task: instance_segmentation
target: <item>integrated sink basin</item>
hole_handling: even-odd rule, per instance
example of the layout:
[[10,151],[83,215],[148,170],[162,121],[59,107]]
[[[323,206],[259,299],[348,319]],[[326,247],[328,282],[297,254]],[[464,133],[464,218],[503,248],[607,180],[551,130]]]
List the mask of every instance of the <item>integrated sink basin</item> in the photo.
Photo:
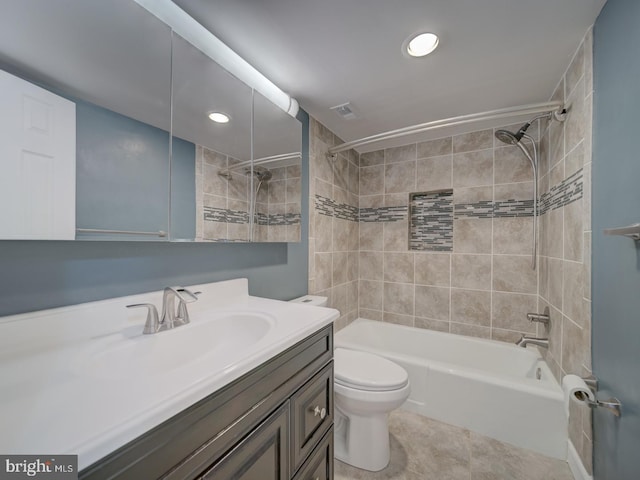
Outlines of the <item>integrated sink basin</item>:
[[207,318],[203,314],[188,324],[154,334],[144,335],[136,326],[136,333],[130,336],[118,335],[107,337],[89,353],[87,360],[81,366],[81,374],[93,375],[108,379],[118,379],[161,374],[182,368],[194,362],[206,361],[208,356],[217,363],[223,358],[247,350],[265,337],[276,324],[276,319],[269,314],[254,312],[231,312]]

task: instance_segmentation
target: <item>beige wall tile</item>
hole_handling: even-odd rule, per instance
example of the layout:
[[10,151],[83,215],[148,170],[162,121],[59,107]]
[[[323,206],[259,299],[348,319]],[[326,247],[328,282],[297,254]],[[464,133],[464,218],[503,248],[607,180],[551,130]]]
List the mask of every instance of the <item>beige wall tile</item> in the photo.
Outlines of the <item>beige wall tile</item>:
[[455,334],[468,336],[487,339],[491,338],[491,328],[476,325],[462,324],[452,322],[450,326],[450,332]]
[[450,288],[446,287],[434,287],[415,285],[415,315],[419,317],[426,317],[435,320],[444,321],[448,321],[450,316]]
[[479,186],[481,187],[459,188],[454,189],[454,204],[475,203],[482,201],[493,201],[493,186]]
[[455,289],[451,289],[451,321],[453,322],[470,324],[484,326],[489,326],[491,319],[490,313],[491,311],[491,292],[467,290]]
[[359,186],[359,190],[362,195],[384,194],[385,173],[385,169],[384,165],[377,165],[360,169]]
[[451,286],[457,288],[481,290],[491,290],[491,255],[452,254],[452,263]]
[[563,242],[564,240],[564,259],[581,262],[583,258],[583,203],[581,198],[563,207],[564,213],[563,217],[564,223]]
[[325,290],[331,288],[333,275],[332,268],[332,253],[315,253],[315,274],[316,290]]
[[361,154],[359,159],[360,167],[366,167],[368,166],[384,164],[384,150],[379,150],[375,151]]
[[414,316],[414,284],[408,284],[392,283],[384,282],[383,291],[384,312],[394,313]]
[[538,267],[539,269],[538,282],[539,296],[544,300],[549,301],[549,258],[545,256],[539,255],[538,258]]
[[414,253],[384,253],[384,281],[387,282],[410,283],[414,282]]
[[349,221],[337,218],[333,218],[332,234],[333,236],[332,244],[333,251],[347,251],[349,246]]
[[547,252],[548,256],[558,258],[563,258],[563,242],[564,212],[562,208],[550,211],[545,214],[547,217],[547,235],[548,239],[547,244]]
[[492,250],[492,219],[484,219],[470,218],[468,219],[458,219],[454,220],[454,232],[453,251],[456,253],[481,253],[490,254]]
[[497,292],[493,292],[492,322],[492,327],[519,332],[536,334],[536,325],[528,321],[527,317],[527,313],[538,313],[537,299],[537,295],[529,295]]
[[450,264],[451,254],[445,254],[415,253],[415,283],[425,285],[448,287],[450,286]]
[[359,257],[359,263],[360,279],[371,280],[377,280],[381,281],[383,278],[383,254],[375,252],[360,252]]
[[333,159],[333,184],[343,189],[348,190],[349,180],[349,162],[347,158],[343,153],[339,153],[335,159]]
[[363,251],[383,251],[383,229],[384,227],[382,223],[372,222],[361,222],[359,225],[359,249]]
[[453,146],[453,153],[467,152],[493,148],[493,129],[478,131],[454,136],[452,140]]
[[431,191],[435,190],[448,189],[452,187],[452,155],[437,157],[417,160],[417,170],[416,191]]
[[584,252],[583,269],[583,292],[584,298],[591,300],[591,232],[584,232],[583,237]]
[[388,312],[383,312],[383,320],[384,322],[413,327],[414,325],[414,317],[407,315],[396,314]]
[[527,158],[517,146],[506,146],[495,149],[495,167],[494,178],[496,184],[508,183],[525,182],[532,181],[533,175],[531,164]]
[[518,331],[507,330],[496,328],[491,328],[491,339],[508,343],[515,343],[520,339],[524,332]]
[[332,271],[333,269],[332,278],[332,285],[335,286],[346,283],[347,281],[347,260],[348,256],[347,252],[334,252],[332,259]]
[[316,252],[331,252],[333,249],[333,218],[327,215],[317,214],[315,217],[315,227],[314,227],[316,238],[315,236],[316,242],[315,246],[316,248]]
[[486,185],[493,185],[493,149],[464,153],[453,155],[453,187],[466,187]]
[[358,166],[350,162],[349,165],[349,181],[348,190],[352,193],[358,195],[360,191],[359,187],[360,169]]
[[364,196],[360,196],[359,201],[359,206],[361,209],[368,208],[379,208],[384,206],[384,195],[366,195]]
[[417,317],[417,315],[414,319],[414,325],[416,328],[420,328],[442,332],[449,332],[449,327],[450,323],[447,321],[441,321],[425,318]]
[[417,158],[425,158],[436,157],[450,154],[453,152],[452,147],[452,137],[446,137],[443,138],[417,143]]
[[587,320],[583,302],[584,280],[582,264],[568,261],[563,261],[563,313],[580,326],[585,327]]
[[565,174],[567,177],[578,171],[581,168],[583,168],[585,162],[585,158],[584,139],[570,152],[566,155],[565,160]]
[[358,315],[361,318],[378,321],[382,321],[383,319],[383,312],[380,310],[373,310],[361,308],[360,307]]
[[385,176],[384,181],[385,193],[398,193],[415,191],[416,183],[416,161],[409,161],[385,165]]
[[568,114],[565,123],[565,152],[571,152],[585,136],[586,118],[585,119],[586,111],[584,85],[584,79],[581,79],[567,100],[568,106]]
[[408,225],[407,221],[399,221],[397,222],[393,222],[385,223],[384,226],[383,239],[385,251],[408,251]]
[[359,280],[359,251],[349,251],[347,255],[347,281],[351,282]]
[[533,200],[533,182],[523,182],[521,183],[510,183],[498,185],[495,185],[494,190],[494,197],[495,201],[518,200]]
[[526,255],[532,253],[533,217],[517,217],[513,218],[493,218],[493,252],[497,254],[507,254]]
[[493,257],[493,290],[509,292],[537,294],[537,272],[531,268],[531,258],[528,256],[516,256],[501,255]]
[[408,145],[384,149],[384,160],[386,164],[416,160],[417,156],[417,151],[416,144],[410,144]]
[[565,316],[563,319],[562,346],[562,369],[568,374],[576,374],[580,375],[582,371],[582,364],[584,363],[586,355],[586,340],[583,329],[581,328]]
[[377,281],[359,280],[359,309],[378,310],[382,310],[383,284],[381,281]]

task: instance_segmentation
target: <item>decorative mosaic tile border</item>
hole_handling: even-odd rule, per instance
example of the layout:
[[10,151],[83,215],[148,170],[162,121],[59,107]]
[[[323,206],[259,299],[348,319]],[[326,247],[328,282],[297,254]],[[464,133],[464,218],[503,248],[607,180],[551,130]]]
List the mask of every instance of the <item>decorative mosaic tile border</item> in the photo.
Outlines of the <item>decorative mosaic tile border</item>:
[[539,215],[543,215],[549,211],[561,208],[582,198],[584,193],[583,169],[582,168],[577,171],[558,184],[550,188],[550,190],[541,196],[539,202]]
[[249,212],[204,206],[204,220],[208,221],[239,224],[244,224],[249,222]]
[[408,206],[390,206],[392,207],[366,208],[360,209],[359,216],[359,222],[395,222],[405,220],[408,214]]
[[410,228],[409,249],[421,251],[453,251],[453,190],[447,191],[412,195],[410,202]]
[[346,204],[340,204],[333,200],[316,194],[315,197],[315,206],[316,210],[319,214],[332,217],[357,222],[359,218],[359,208]]
[[[204,206],[204,221],[239,224],[249,224],[249,212],[209,207]],[[301,217],[300,213],[273,214],[269,215],[262,213],[256,213],[257,225],[268,226],[297,225],[301,223]]]

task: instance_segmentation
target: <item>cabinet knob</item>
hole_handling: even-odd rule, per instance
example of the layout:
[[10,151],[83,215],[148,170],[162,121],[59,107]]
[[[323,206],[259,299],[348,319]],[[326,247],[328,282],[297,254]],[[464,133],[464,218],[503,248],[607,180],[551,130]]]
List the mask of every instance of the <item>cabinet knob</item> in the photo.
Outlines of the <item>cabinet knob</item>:
[[320,416],[321,420],[325,418],[327,413],[325,408],[321,408],[320,406],[315,406],[315,407],[313,410],[314,416]]

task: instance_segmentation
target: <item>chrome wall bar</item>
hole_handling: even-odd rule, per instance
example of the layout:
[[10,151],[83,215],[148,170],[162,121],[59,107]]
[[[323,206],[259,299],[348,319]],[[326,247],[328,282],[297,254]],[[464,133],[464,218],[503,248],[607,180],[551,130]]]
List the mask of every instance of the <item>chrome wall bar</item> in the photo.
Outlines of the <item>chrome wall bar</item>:
[[373,143],[426,132],[437,129],[462,125],[483,121],[503,119],[507,119],[513,117],[527,116],[555,112],[564,108],[563,102],[546,102],[543,103],[512,107],[484,112],[453,117],[401,128],[351,141],[329,148],[327,156],[332,156],[341,152]]
[[76,232],[80,233],[101,234],[110,234],[133,235],[152,236],[163,237],[167,237],[167,232],[160,230],[156,232],[136,231],[117,230],[97,229],[93,229],[77,228]]

